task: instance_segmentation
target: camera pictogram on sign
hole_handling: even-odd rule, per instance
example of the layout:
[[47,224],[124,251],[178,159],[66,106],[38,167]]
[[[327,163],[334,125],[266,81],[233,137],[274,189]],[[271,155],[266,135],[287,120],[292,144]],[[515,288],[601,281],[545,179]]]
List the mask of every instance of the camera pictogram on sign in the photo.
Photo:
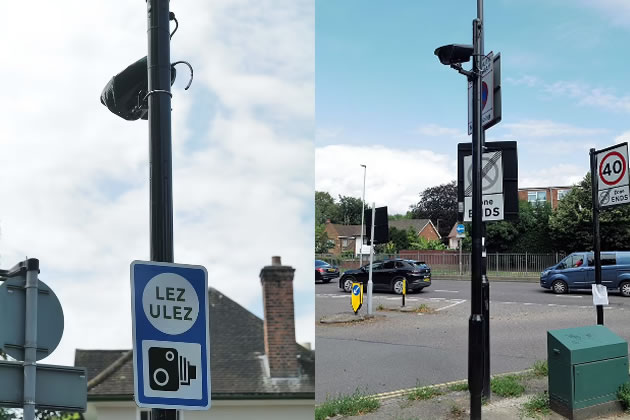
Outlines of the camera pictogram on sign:
[[191,364],[187,358],[179,355],[176,349],[172,348],[156,347],[150,347],[148,351],[149,361],[149,369],[150,389],[158,391],[177,391],[181,385],[189,386],[196,377],[197,366]]

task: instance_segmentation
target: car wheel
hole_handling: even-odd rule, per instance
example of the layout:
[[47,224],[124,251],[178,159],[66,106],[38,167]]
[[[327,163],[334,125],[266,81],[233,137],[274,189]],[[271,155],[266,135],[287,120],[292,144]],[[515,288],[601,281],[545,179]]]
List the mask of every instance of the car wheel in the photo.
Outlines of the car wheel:
[[399,295],[401,295],[403,292],[403,280],[402,278],[398,278],[393,280],[392,288],[393,292]]
[[620,285],[620,290],[621,294],[625,297],[630,297],[630,282],[625,282]]
[[567,293],[568,289],[567,285],[564,281],[560,280],[555,280],[552,284],[551,286],[554,293],[558,294],[562,294]]
[[352,285],[355,280],[353,277],[349,277],[345,279],[343,285],[343,290],[348,293],[350,293],[352,289]]

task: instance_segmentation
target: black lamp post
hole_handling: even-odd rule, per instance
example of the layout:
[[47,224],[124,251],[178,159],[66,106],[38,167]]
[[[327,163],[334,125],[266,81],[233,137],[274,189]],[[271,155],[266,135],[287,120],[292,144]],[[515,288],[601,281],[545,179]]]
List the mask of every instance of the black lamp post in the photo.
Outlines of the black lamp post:
[[[436,49],[435,54],[443,65],[448,65],[467,77],[472,83],[473,126],[472,135],[472,265],[471,292],[471,314],[469,322],[468,380],[471,399],[470,404],[471,419],[481,419],[481,404],[484,374],[484,320],[482,300],[482,238],[483,234],[482,207],[482,176],[481,171],[482,149],[482,138],[483,132],[481,120],[481,39],[482,25],[480,19],[474,19],[473,24],[473,45],[450,44]],[[464,70],[460,64],[470,61],[473,57],[473,65],[471,71]]]

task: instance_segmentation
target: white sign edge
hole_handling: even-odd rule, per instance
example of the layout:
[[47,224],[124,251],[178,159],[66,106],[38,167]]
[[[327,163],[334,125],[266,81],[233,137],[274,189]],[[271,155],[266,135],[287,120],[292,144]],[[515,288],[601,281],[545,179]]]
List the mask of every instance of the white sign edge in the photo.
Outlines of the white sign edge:
[[[596,151],[596,157],[597,179],[597,188],[598,192],[608,189],[612,189],[622,187],[630,184],[630,165],[628,151],[628,142],[623,142],[616,145],[606,148],[600,151]],[[619,184],[613,187],[601,188],[602,181],[599,175],[600,156],[608,153],[614,150],[624,148],[625,148],[626,168],[625,180],[625,184]]]
[[[210,355],[209,311],[208,290],[208,274],[207,270],[204,266],[174,263],[150,261],[138,260],[133,260],[130,265],[131,300],[132,302],[132,344],[133,364],[134,386],[134,401],[139,408],[177,409],[181,410],[198,411],[208,410],[211,406],[212,399],[211,388]],[[205,330],[206,344],[206,365],[208,400],[207,405],[203,406],[199,405],[192,406],[186,405],[182,406],[145,403],[139,401],[139,382],[136,377],[137,373],[137,353],[135,348],[136,328],[135,322],[134,273],[134,268],[136,264],[185,268],[200,269],[204,271],[205,294],[204,299],[205,304],[206,326]],[[183,398],[171,397],[174,399],[181,399]]]

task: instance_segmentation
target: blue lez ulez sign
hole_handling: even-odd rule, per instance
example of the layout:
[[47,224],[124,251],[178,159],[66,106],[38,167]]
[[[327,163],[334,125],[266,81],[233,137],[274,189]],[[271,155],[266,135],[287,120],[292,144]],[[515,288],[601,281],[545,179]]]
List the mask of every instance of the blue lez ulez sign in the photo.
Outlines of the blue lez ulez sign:
[[131,291],[132,309],[134,384],[136,404],[140,407],[191,410],[207,410],[210,406],[210,380],[209,329],[207,271],[201,266],[157,262],[133,261],[131,265]]

